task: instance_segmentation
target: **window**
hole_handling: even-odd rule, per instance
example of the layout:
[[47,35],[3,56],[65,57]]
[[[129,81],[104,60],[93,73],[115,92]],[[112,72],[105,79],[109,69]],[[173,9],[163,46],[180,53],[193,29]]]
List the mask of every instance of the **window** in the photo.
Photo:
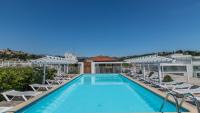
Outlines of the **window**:
[[187,70],[186,66],[164,66],[163,68],[164,72],[186,72]]
[[200,66],[193,66],[193,70],[196,71],[200,71]]

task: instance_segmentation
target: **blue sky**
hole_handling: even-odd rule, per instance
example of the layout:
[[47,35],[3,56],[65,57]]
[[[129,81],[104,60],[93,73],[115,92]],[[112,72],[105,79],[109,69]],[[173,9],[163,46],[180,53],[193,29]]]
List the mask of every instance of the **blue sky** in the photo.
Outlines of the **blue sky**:
[[17,50],[21,50],[33,53],[54,54],[63,54],[67,51],[74,52],[79,55],[84,56],[102,55],[121,56],[138,54],[161,51],[170,51],[180,49],[200,50],[200,0],[0,0],[0,48],[9,48]]

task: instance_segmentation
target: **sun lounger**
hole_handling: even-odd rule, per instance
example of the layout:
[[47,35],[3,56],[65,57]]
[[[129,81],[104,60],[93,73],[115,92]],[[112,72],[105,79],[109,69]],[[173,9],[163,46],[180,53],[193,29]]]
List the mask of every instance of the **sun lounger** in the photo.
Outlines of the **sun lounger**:
[[63,83],[63,80],[46,80],[46,81],[48,85],[52,85],[56,84],[59,85]]
[[198,100],[200,103],[200,96],[195,96],[196,100]]
[[139,74],[135,73],[130,73],[126,75],[134,79],[137,79],[141,76]]
[[42,84],[30,84],[32,85],[28,85],[35,91],[39,91],[41,89],[45,89],[46,91],[52,88],[53,86],[54,88],[54,85]]
[[194,94],[200,94],[200,87],[192,88],[191,86],[190,88],[184,89],[175,89],[172,91],[178,94],[185,94],[189,93]]
[[[13,90],[9,91],[7,91],[2,93],[2,94],[6,100],[7,101],[11,101],[16,97],[22,97],[23,100],[26,101],[28,100],[27,97],[34,97],[40,94],[41,94],[41,92],[27,91],[22,92]],[[8,98],[11,97],[13,98]]]
[[146,75],[145,79],[143,78],[141,78],[144,82],[145,83],[154,85],[158,83],[159,81],[158,75],[154,74],[152,76],[148,77]]
[[170,82],[162,82],[162,84],[167,85],[174,85],[183,83],[184,82],[172,81]]
[[149,80],[152,86],[155,87],[159,87],[160,83],[160,82],[159,78],[149,78]]
[[69,77],[54,77],[55,80],[71,80],[71,78]]
[[[179,86],[185,83],[181,82],[173,81],[171,82],[166,82],[159,85],[160,88],[170,90],[176,89],[176,87],[180,89],[182,87],[183,89],[183,86]],[[185,84],[184,87],[186,87]]]
[[194,85],[187,83],[184,83],[175,85],[174,86],[172,90],[185,89],[189,89]]

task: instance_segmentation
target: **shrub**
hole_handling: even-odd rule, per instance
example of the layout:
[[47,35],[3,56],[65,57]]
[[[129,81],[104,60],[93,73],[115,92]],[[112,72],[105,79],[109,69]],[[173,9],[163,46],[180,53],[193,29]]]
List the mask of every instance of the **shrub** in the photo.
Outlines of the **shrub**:
[[56,69],[47,69],[47,78],[49,79],[53,79],[54,75],[56,75],[57,71]]
[[[26,90],[30,90],[29,84],[38,83],[42,83],[43,75],[43,68],[37,67],[7,67],[5,68],[0,68],[0,92],[13,89],[21,91]],[[47,73],[46,78],[49,79],[53,78],[55,70],[53,69],[47,69]],[[0,99],[1,101],[1,96]]]
[[173,80],[170,75],[166,75],[163,80],[162,82],[169,82],[173,81]]

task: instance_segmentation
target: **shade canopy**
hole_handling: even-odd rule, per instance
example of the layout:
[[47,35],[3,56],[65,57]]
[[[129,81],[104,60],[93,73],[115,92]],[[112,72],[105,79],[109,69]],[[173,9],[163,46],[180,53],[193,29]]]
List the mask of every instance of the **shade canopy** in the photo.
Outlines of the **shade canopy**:
[[58,57],[51,56],[48,56],[34,60],[31,60],[31,63],[34,64],[43,65],[44,67],[43,74],[44,72],[43,77],[43,82],[41,83],[45,84],[46,76],[46,65],[57,65],[72,64],[79,62],[78,61],[76,58],[72,57],[64,57],[66,58]]
[[131,63],[145,64],[149,64],[164,63],[170,63],[174,61],[174,59],[160,56],[156,55],[152,55],[148,56],[140,57],[130,59],[126,59],[125,61]]

